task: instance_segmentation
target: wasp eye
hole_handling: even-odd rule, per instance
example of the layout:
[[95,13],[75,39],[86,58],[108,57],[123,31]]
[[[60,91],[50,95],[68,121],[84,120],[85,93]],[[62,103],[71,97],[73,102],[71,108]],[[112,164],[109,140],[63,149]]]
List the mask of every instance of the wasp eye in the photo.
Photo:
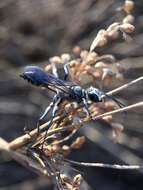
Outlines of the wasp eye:
[[91,101],[96,102],[100,102],[101,101],[98,95],[94,93],[88,93],[88,96]]

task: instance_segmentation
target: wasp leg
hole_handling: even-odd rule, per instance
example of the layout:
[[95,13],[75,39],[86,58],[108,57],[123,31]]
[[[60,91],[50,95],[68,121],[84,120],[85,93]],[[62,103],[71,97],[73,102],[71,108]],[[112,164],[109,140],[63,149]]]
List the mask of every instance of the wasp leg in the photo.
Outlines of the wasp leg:
[[56,101],[59,95],[57,94],[56,94],[53,99],[53,100],[50,104],[45,110],[44,112],[39,119],[37,123],[37,135],[41,134],[40,133],[40,125],[43,119],[47,116],[51,109],[52,110],[54,107],[55,101]]
[[69,62],[65,64],[64,67],[65,77],[64,75],[64,80],[68,80],[67,79],[69,76],[69,72],[68,65],[69,67]]
[[52,64],[52,72],[55,77],[59,78],[59,77],[56,65],[53,63]]
[[89,107],[86,99],[84,98],[82,98],[83,102],[83,108],[85,111],[88,117],[92,118],[89,111]]
[[54,106],[53,107],[51,120],[49,121],[48,128],[45,133],[44,138],[42,143],[42,147],[43,149],[43,145],[46,139],[48,130],[52,124],[53,120],[55,117],[57,113],[60,102],[61,104],[62,98],[58,96],[57,95],[55,100],[54,98]]
[[[40,132],[40,128],[39,127],[42,120],[48,115],[49,111],[53,109],[55,103],[55,99],[56,101],[58,96],[59,91],[57,90],[56,89],[56,94],[53,99],[53,100],[48,107],[47,107],[42,115],[39,119],[37,123],[37,134],[41,133]],[[52,71],[54,75],[58,78],[59,77],[58,74],[56,66],[53,62],[52,64]]]
[[25,126],[24,129],[23,129],[25,134],[29,135],[29,137],[31,137],[30,133],[30,129],[27,128],[29,127]]
[[52,108],[54,104],[53,102],[51,103],[50,104],[45,110],[41,117],[39,119],[37,123],[37,135],[41,134],[40,133],[40,125],[42,121],[47,115]]
[[[64,67],[65,77],[64,75],[64,80],[68,80],[67,79],[69,75],[69,69],[68,68],[69,62],[67,62],[66,64],[65,62],[63,69]],[[54,75],[54,77],[55,75],[58,79],[59,77],[56,65],[53,63],[52,64],[52,72]]]

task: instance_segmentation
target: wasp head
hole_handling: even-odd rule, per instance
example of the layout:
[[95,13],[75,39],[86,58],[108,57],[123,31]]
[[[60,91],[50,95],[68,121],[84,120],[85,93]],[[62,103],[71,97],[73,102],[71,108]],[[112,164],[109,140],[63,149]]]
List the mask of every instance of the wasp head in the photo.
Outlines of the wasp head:
[[92,87],[89,87],[86,91],[89,101],[90,100],[93,102],[102,102],[104,97],[105,97],[104,93],[102,92],[98,89],[91,86]]

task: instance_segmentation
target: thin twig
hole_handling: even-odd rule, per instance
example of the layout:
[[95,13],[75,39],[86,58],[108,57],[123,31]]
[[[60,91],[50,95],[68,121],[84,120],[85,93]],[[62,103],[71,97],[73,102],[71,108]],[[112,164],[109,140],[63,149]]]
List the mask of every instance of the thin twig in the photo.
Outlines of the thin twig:
[[127,111],[131,109],[138,108],[138,107],[142,107],[143,105],[143,101],[136,103],[122,108],[114,110],[114,111],[107,112],[100,115],[97,115],[97,116],[93,118],[93,120],[102,118],[106,116],[111,115],[122,112]]
[[39,173],[45,176],[49,176],[48,175],[47,169],[46,171],[45,168],[41,167],[43,166],[32,160],[32,159],[25,155],[20,153],[21,152],[11,150],[9,146],[9,143],[4,140],[5,139],[0,138],[0,150],[4,152],[8,155],[13,159],[18,162],[25,167],[37,173],[38,175]]
[[78,129],[74,129],[69,135],[64,138],[53,143],[54,145],[63,143],[63,142],[67,141],[71,138],[72,138],[75,133],[76,133]]
[[108,168],[122,170],[136,170],[143,169],[143,165],[139,166],[141,165],[126,165],[112,164],[97,163],[91,163],[79,162],[67,159],[65,159],[65,161],[74,165],[76,165],[88,167],[95,167]]
[[133,85],[142,80],[143,80],[143,76],[140,77],[134,80],[119,87],[113,90],[106,93],[108,95],[112,95],[119,92],[120,91],[125,89],[132,85]]
[[[29,134],[26,134],[22,136],[17,138],[9,143],[9,147],[14,150],[19,148],[28,143],[31,141],[32,141],[33,138],[36,137],[37,133],[37,129],[32,130]],[[61,127],[48,131],[47,136],[51,136],[49,135],[55,134],[60,132],[65,131],[74,127],[71,125],[65,127]],[[48,122],[40,126],[40,129],[46,128],[48,124]]]

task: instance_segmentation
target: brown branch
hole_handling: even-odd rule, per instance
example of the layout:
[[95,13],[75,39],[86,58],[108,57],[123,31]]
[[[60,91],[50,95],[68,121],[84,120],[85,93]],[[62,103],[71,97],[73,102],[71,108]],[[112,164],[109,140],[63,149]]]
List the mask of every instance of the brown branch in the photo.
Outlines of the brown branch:
[[143,101],[141,102],[140,102],[133,104],[129,106],[128,106],[118,109],[108,112],[104,113],[100,115],[97,115],[97,116],[92,119],[94,120],[99,119],[109,115],[111,115],[122,112],[127,111],[131,109],[138,108],[138,107],[142,107],[143,105]]
[[25,167],[37,173],[37,174],[41,174],[45,176],[48,176],[48,173],[46,169],[41,165],[34,161],[30,158],[25,155],[21,154],[20,152],[11,150],[8,142],[7,142],[1,138],[0,139],[0,150],[4,152],[13,159],[18,162]]
[[67,159],[65,159],[65,161],[74,165],[76,165],[88,167],[95,167],[108,168],[112,169],[125,170],[136,170],[143,169],[143,165],[139,166],[141,165],[126,165],[112,164],[97,163],[91,163],[79,162]]
[[60,144],[67,141],[71,138],[72,138],[75,133],[76,133],[78,129],[74,129],[69,135],[64,138],[53,143],[53,145]]
[[123,90],[133,85],[142,80],[143,80],[143,76],[140,77],[134,80],[119,87],[113,90],[106,93],[108,95],[112,95],[121,91],[122,90]]
[[[35,138],[36,138],[37,134],[37,129],[35,129],[30,132],[28,133],[30,134],[26,134],[22,136],[17,138],[9,143],[9,147],[13,150],[17,149],[30,142]],[[53,134],[61,132],[67,130],[71,128],[73,128],[73,126],[68,126],[64,127],[61,127],[51,130],[47,132],[47,136],[53,135]],[[46,128],[49,122],[46,123],[40,126],[40,129],[42,129]]]

